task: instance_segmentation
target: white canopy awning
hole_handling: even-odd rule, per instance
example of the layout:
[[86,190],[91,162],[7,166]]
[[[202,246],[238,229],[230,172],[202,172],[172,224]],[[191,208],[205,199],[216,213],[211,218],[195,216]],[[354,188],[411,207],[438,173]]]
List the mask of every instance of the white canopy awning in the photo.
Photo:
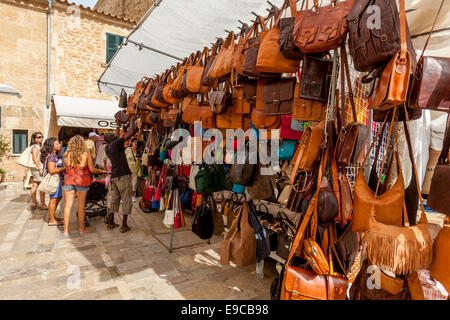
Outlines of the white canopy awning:
[[[252,11],[259,15],[267,16],[269,6],[265,0],[229,0],[223,1],[201,0],[157,0],[154,5],[146,14],[120,47],[98,81],[99,91],[119,95],[122,88],[126,90],[128,94],[133,92],[136,84],[143,76],[153,77],[178,62],[177,58],[182,59],[194,52],[206,46],[211,47],[211,43],[216,41],[216,37],[227,37],[226,30],[237,32],[240,25],[238,19],[250,25],[255,16],[251,14]],[[430,30],[434,15],[442,0],[406,0],[407,19],[412,35],[418,35]],[[450,26],[450,4],[448,0],[444,5],[437,25],[436,30],[444,30]],[[433,41],[429,46],[430,51],[440,51],[448,49],[447,43]],[[283,0],[271,0],[273,4],[281,7]],[[323,0],[322,5],[328,4],[330,0]],[[301,1],[297,1],[298,10],[301,6]]]
[[121,110],[118,106],[118,102],[92,99],[80,98],[63,96],[53,95],[53,99],[56,111],[57,121],[57,126],[78,127],[105,129],[115,129],[115,123],[114,114]]
[[0,84],[0,93],[5,94],[16,95],[20,95],[20,93],[13,87],[8,85],[2,84]]

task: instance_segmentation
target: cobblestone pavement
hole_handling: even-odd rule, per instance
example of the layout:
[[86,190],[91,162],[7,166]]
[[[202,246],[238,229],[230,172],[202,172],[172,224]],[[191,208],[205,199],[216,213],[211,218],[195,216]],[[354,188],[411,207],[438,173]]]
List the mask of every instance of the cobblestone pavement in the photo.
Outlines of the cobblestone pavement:
[[[230,265],[222,266],[219,261],[220,241],[224,238],[216,236],[212,239],[210,244],[197,238],[189,229],[191,217],[186,214],[187,228],[175,232],[174,247],[194,243],[198,243],[192,246],[176,249],[171,254],[163,244],[168,237],[169,230],[162,223],[163,213],[144,214],[140,211],[136,202],[129,220],[131,231],[123,234],[118,229],[106,230],[102,217],[92,218],[90,228],[95,232],[80,236],[77,227],[76,208],[71,212],[70,237],[62,237],[62,229],[47,225],[48,211],[29,210],[29,191],[23,191],[20,185],[10,185],[4,190],[0,191],[0,299],[270,299],[269,290],[272,279],[276,276],[275,262],[266,260],[264,280],[255,279],[255,265],[241,268]],[[62,216],[62,202],[57,212],[57,216]],[[121,221],[116,216],[116,224]]]

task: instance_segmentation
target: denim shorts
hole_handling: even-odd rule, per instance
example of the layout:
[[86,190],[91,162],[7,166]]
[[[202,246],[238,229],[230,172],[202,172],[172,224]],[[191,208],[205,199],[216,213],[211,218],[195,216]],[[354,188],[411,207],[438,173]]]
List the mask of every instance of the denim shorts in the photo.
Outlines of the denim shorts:
[[89,187],[82,186],[70,185],[65,185],[62,187],[64,191],[74,191],[74,190],[78,192],[84,192],[89,190]]

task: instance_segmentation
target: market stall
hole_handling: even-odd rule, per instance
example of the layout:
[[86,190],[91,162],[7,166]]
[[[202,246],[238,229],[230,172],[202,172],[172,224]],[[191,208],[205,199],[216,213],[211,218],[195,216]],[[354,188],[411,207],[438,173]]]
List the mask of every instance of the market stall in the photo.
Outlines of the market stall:
[[[143,125],[136,134],[145,142],[141,157],[144,195],[138,206],[146,213],[165,211],[164,224],[174,229],[186,227],[184,214],[194,213],[192,231],[202,239],[224,234],[220,252],[221,264],[233,263],[239,267],[256,263],[257,275],[261,276],[264,258],[273,258],[282,264],[280,277],[274,280],[271,293],[274,299],[293,300],[316,299],[322,300],[431,299],[431,291],[448,300],[449,268],[445,261],[450,245],[448,235],[448,201],[450,129],[450,119],[444,118],[430,130],[431,121],[449,113],[450,58],[446,42],[435,41],[448,32],[449,4],[444,1],[393,1],[381,0],[313,1],[307,9],[308,1],[275,1],[265,13],[264,6],[245,1],[214,3],[199,1],[183,2],[174,0],[157,2],[127,39],[99,80],[99,89],[121,95],[117,117],[133,123],[139,117]],[[435,141],[442,141],[439,159],[425,202],[421,191],[427,165],[431,130]],[[442,230],[430,233],[430,226],[437,214],[441,215]],[[367,279],[373,271],[381,282],[367,289]],[[229,135],[229,129],[246,131],[247,135]],[[248,18],[236,29],[231,27],[242,17]],[[225,32],[225,38],[214,38]]]

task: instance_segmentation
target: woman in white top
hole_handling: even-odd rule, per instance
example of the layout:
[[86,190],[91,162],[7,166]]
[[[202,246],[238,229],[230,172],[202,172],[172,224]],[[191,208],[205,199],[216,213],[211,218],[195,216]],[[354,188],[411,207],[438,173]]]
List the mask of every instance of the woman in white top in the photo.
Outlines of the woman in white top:
[[30,146],[32,146],[31,152],[32,154],[32,159],[38,169],[36,170],[30,170],[33,178],[33,184],[31,188],[31,201],[32,199],[31,209],[37,209],[47,210],[48,208],[45,203],[45,193],[40,191],[40,204],[37,203],[36,195],[37,189],[43,178],[43,164],[40,160],[40,151],[42,144],[43,140],[43,136],[41,132],[34,132],[31,137]]

